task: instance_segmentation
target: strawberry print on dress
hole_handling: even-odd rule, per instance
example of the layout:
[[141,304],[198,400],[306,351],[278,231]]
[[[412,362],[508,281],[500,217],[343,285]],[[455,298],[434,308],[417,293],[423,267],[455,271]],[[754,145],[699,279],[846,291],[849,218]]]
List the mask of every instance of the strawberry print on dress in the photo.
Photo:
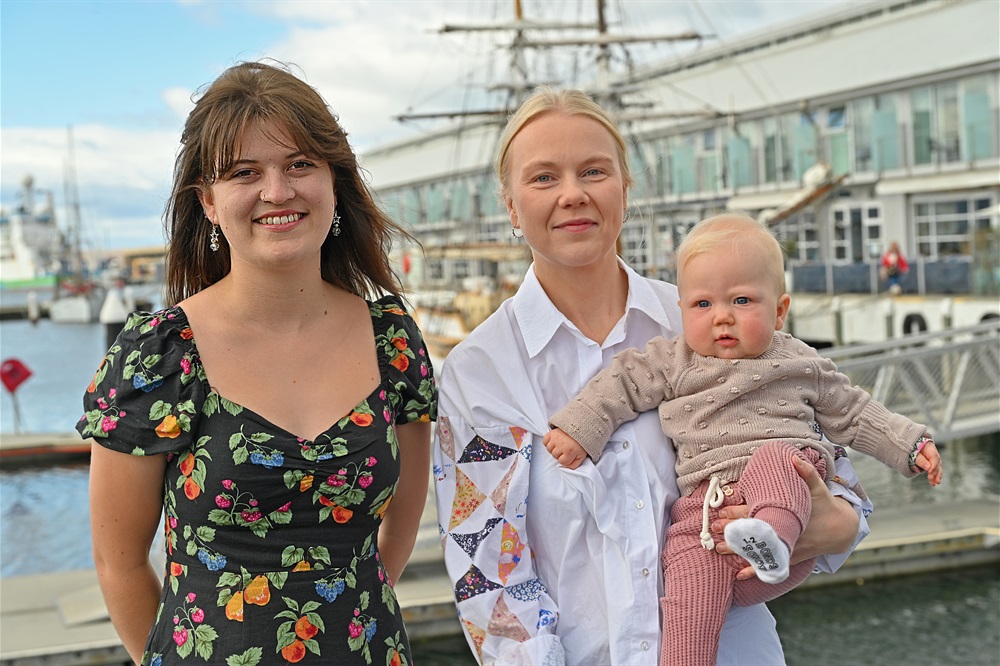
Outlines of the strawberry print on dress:
[[211,389],[199,359],[196,338],[181,307],[173,307],[154,313],[133,313],[83,396],[85,412],[76,429],[110,449],[134,455],[167,455],[168,462],[164,485],[164,522],[167,563],[158,618],[146,646],[142,665],[207,664],[238,666],[286,663],[408,665],[412,660],[398,602],[377,551],[377,529],[391,502],[399,475],[399,451],[394,425],[436,418],[437,394],[431,363],[418,328],[398,300],[389,297],[370,303],[381,381],[374,391],[314,441],[300,439]]

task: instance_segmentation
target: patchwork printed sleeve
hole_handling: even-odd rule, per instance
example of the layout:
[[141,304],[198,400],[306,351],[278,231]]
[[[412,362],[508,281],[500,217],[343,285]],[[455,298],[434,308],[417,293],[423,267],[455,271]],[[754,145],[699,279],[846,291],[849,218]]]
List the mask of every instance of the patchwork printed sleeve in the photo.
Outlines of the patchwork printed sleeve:
[[434,468],[439,524],[447,571],[453,586],[459,617],[468,642],[480,664],[564,664],[564,651],[555,630],[560,613],[536,574],[525,523],[532,446],[541,446],[541,437],[516,426],[471,427],[460,415],[445,412],[444,406],[437,422],[434,452]]
[[178,452],[191,446],[193,426],[202,410],[206,395],[201,369],[191,339],[191,330],[173,309],[154,313],[133,312],[105,357],[84,395],[84,414],[75,427],[83,437],[91,437],[109,449],[135,455],[148,455]]

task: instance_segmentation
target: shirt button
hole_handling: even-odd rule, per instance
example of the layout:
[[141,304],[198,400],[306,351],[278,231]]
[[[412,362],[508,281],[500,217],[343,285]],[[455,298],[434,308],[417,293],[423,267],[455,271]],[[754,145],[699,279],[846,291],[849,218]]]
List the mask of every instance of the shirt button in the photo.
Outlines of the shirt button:
[[641,572],[643,577],[648,577],[650,574],[650,569],[648,568],[643,568]]
[[630,447],[630,443],[628,441],[624,441],[626,442],[623,442],[623,449],[627,449]]
[[640,500],[636,502],[636,506],[638,509],[642,509],[644,506],[644,502],[641,500]]
[[649,643],[646,641],[642,641],[640,644],[640,648],[644,651],[648,651],[649,647]]

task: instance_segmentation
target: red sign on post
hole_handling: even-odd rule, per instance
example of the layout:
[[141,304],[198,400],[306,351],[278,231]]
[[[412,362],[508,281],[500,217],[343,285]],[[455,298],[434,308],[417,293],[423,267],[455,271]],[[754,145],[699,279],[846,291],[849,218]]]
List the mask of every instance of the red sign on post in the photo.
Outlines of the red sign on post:
[[29,378],[32,374],[31,370],[18,359],[7,359],[0,364],[0,379],[8,391],[13,394],[20,385]]

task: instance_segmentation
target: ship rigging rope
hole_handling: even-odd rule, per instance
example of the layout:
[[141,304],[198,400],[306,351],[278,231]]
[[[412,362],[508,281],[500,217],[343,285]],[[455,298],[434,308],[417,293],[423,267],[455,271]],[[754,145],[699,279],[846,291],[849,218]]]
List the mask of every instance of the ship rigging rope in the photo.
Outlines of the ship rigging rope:
[[[755,92],[759,95],[760,99],[772,114],[776,114],[776,111],[770,99],[758,85],[754,78],[750,76],[740,59],[737,57],[732,59],[732,63],[738,70]],[[716,28],[712,21],[699,2],[692,0],[690,3],[694,8],[702,17],[713,33],[717,35],[721,34]],[[773,91],[778,92],[773,80],[768,77],[766,71],[758,65],[760,71],[769,84]],[[720,3],[719,8],[723,7]]]

